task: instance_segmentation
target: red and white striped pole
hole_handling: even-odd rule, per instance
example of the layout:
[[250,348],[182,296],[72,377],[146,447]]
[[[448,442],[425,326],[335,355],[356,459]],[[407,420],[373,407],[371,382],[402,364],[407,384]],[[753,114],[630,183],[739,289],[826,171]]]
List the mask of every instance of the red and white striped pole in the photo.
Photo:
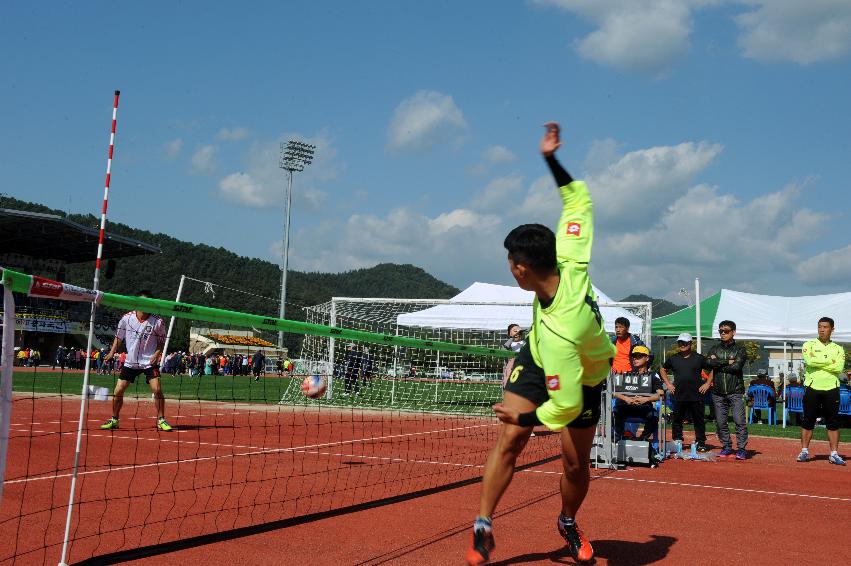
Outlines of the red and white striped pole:
[[[91,358],[97,303],[93,302],[91,306],[90,325],[88,334],[80,409],[75,456],[74,460],[63,544],[59,566],[67,566],[67,560],[70,533],[75,496],[81,448],[82,434],[85,417],[91,365]],[[120,91],[116,90],[114,94],[114,101],[104,194],[93,286],[94,291],[98,291],[102,257],[105,236],[106,216],[108,203],[117,119],[117,113]]]
[[116,90],[114,93],[114,100],[108,156],[103,204],[100,227],[99,238],[93,288],[96,292],[98,289],[105,233],[106,216],[108,205],[108,199],[110,186],[113,155],[117,120],[117,113],[120,91]]

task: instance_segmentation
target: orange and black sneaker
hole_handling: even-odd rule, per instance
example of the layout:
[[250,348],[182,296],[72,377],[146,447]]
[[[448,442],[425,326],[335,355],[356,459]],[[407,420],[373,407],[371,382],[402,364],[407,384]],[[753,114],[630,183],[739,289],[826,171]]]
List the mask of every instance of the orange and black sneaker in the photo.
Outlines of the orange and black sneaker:
[[471,566],[482,566],[489,562],[491,553],[495,547],[494,537],[492,531],[482,528],[474,529],[473,536],[473,542],[471,548],[467,551],[466,558],[467,564]]
[[579,563],[588,563],[592,561],[594,557],[594,552],[591,543],[579,529],[575,523],[568,525],[563,524],[561,520],[557,520],[558,532],[563,537],[567,544],[568,549],[572,557]]

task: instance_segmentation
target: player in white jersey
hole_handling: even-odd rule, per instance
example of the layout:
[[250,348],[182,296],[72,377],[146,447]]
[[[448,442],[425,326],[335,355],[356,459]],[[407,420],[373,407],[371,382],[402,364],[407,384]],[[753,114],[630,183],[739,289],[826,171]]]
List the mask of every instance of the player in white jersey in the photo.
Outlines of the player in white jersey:
[[[163,320],[158,316],[136,310],[127,313],[121,318],[112,347],[104,360],[108,361],[113,358],[122,341],[126,343],[127,355],[114,391],[112,417],[102,425],[100,429],[116,429],[119,425],[119,417],[123,402],[124,392],[138,376],[144,374],[152,392],[157,410],[157,427],[163,431],[172,431],[171,427],[164,417],[164,408],[165,402],[160,383],[159,363],[166,336]],[[138,296],[150,298],[150,291],[141,291]]]

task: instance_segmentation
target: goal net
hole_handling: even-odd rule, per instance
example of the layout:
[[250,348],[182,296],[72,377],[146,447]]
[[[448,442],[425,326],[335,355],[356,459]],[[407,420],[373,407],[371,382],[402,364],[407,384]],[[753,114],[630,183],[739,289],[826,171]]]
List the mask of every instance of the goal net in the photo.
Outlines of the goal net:
[[[531,302],[465,302],[450,300],[428,300],[373,298],[334,298],[328,302],[305,309],[308,322],[418,340],[418,347],[410,348],[398,345],[361,344],[332,337],[309,335],[304,338],[300,357],[295,362],[295,373],[327,375],[329,386],[321,403],[411,411],[428,411],[473,414],[490,414],[492,404],[502,399],[503,369],[510,354],[506,352],[501,357],[474,355],[468,352],[448,352],[422,346],[434,340],[499,351],[506,340],[508,324],[516,323],[528,330],[532,309]],[[622,316],[630,320],[632,331],[649,344],[651,317],[651,303],[614,302],[599,305],[607,325],[614,331],[614,320]],[[304,403],[304,397],[294,388],[281,397],[282,404]]]

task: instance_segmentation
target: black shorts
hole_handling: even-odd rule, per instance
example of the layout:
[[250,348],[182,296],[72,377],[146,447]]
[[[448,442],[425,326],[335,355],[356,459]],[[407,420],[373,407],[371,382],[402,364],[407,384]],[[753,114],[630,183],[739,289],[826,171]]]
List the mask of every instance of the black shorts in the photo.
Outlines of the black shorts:
[[[505,384],[504,390],[520,396],[539,406],[546,402],[549,398],[544,371],[534,362],[528,342],[516,356],[511,374]],[[595,386],[583,386],[583,406],[579,416],[565,426],[571,428],[586,428],[597,425],[601,412],[601,399],[602,389],[605,381]]]
[[151,380],[160,377],[160,373],[159,368],[154,366],[146,368],[130,368],[125,365],[122,368],[119,379],[127,381],[130,383],[134,383],[138,375],[144,374],[146,378],[146,383],[150,383]]
[[813,430],[815,426],[816,418],[820,416],[828,430],[839,430],[840,391],[838,387],[830,390],[816,390],[806,386],[803,398],[803,413],[801,421],[801,428],[808,430]]

